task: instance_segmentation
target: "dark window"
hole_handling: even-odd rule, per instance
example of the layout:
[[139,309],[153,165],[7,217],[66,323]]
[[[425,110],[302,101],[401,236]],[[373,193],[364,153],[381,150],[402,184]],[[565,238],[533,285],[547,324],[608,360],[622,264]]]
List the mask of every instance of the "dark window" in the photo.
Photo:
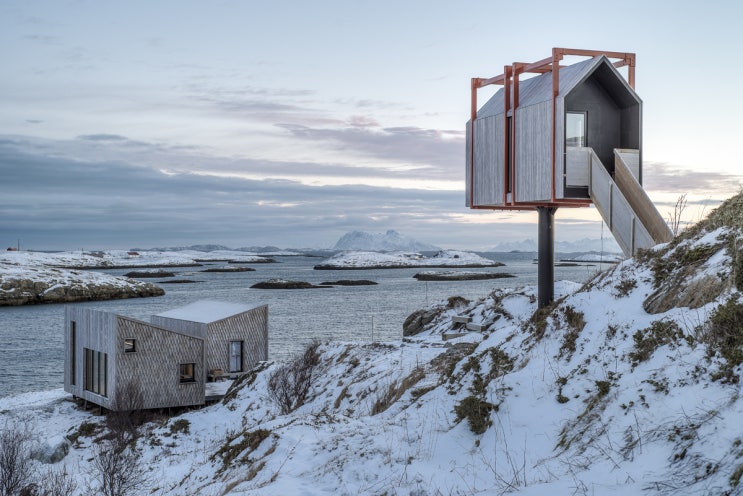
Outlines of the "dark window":
[[183,383],[191,382],[195,382],[195,363],[186,363],[184,364],[180,364],[180,382]]
[[84,389],[103,396],[107,396],[107,354],[93,350],[88,348],[84,348],[84,369],[85,373],[84,380]]
[[131,338],[127,338],[125,339],[124,340],[124,352],[127,353],[132,353],[137,351],[136,348],[136,339]]
[[230,341],[229,350],[229,372],[242,372],[243,342],[241,341]]
[[70,384],[74,386],[76,383],[76,322],[71,320],[70,327],[70,366],[69,370],[70,376]]

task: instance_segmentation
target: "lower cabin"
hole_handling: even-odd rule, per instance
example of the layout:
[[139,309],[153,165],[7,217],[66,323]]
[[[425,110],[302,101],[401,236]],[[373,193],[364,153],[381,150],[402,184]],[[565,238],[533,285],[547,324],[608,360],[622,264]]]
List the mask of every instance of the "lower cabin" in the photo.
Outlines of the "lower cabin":
[[203,405],[206,400],[206,381],[222,375],[233,377],[249,370],[268,356],[268,305],[253,307],[241,304],[213,301],[199,301],[189,305],[152,316],[150,323],[108,312],[77,306],[67,307],[65,311],[65,357],[64,390],[75,396],[110,410],[152,409]]

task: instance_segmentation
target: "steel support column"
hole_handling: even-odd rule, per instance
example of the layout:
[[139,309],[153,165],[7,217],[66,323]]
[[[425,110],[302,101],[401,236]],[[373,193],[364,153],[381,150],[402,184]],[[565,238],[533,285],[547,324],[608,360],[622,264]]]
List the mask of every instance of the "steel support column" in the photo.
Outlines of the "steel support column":
[[554,299],[554,215],[557,209],[556,207],[550,207],[541,206],[537,207],[539,223],[538,240],[538,304],[539,308],[543,308],[549,305]]

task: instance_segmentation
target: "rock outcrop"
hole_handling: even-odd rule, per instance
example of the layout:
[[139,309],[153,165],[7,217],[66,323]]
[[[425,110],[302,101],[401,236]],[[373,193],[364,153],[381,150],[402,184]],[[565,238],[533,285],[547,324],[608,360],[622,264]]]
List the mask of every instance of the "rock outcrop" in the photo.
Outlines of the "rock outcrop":
[[158,296],[165,294],[164,290],[154,284],[97,273],[49,268],[43,269],[27,270],[21,274],[8,274],[0,271],[0,306],[15,306],[31,304],[56,303],[64,303]]

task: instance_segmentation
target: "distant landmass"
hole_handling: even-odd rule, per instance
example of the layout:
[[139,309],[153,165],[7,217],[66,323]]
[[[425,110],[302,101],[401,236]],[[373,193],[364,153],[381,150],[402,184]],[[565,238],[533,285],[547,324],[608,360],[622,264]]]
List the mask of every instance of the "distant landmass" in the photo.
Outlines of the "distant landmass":
[[[555,251],[565,253],[605,252],[606,253],[621,253],[621,249],[613,238],[605,238],[602,240],[599,238],[585,238],[575,241],[555,241]],[[526,252],[536,252],[538,249],[537,241],[533,239],[525,239],[521,241],[500,243],[487,251],[500,252],[509,252],[513,251]]]
[[348,232],[339,239],[334,246],[332,250],[345,251],[353,250],[358,251],[374,251],[378,252],[389,251],[439,251],[441,248],[431,244],[420,242],[409,237],[403,235],[393,230],[389,230],[384,233],[373,233],[362,231],[356,231]]

